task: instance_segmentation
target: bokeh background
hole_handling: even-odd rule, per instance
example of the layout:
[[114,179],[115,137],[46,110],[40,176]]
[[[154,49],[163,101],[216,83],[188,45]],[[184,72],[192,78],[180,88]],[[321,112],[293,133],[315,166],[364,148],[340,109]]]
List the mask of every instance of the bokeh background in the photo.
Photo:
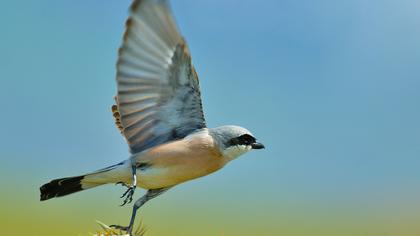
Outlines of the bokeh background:
[[[172,2],[173,11],[182,32],[188,41],[200,78],[205,111],[209,127],[234,123],[249,128],[266,146],[266,150],[252,152],[231,163],[220,172],[179,186],[147,204],[140,213],[149,235],[216,236],[246,235],[329,236],[399,236],[420,235],[420,2],[416,0],[316,0],[271,0],[261,1],[215,0],[211,1],[177,0]],[[45,202],[39,202],[39,186],[53,178],[76,175],[113,164],[128,157],[128,149],[114,124],[110,109],[116,89],[114,78],[116,57],[130,0],[83,0],[64,1],[41,0],[37,1],[0,1],[0,171],[1,175],[0,214],[1,233],[5,235],[89,235],[99,229],[95,219],[108,223],[127,224],[132,207],[119,207],[123,187],[108,186]]]

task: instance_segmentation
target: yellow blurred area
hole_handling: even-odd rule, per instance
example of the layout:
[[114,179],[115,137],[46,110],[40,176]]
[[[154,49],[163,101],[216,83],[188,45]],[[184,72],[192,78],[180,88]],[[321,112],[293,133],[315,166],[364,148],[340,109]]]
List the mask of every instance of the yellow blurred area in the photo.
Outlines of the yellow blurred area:
[[[247,202],[245,198],[220,196],[216,198],[200,191],[194,192],[186,187],[172,190],[147,204],[140,212],[141,217],[137,221],[142,220],[147,230],[146,235],[155,236],[190,236],[266,235],[309,236],[354,236],[358,235],[377,236],[415,236],[420,235],[420,223],[419,206],[409,202],[400,201],[397,205],[387,205],[386,200],[382,203],[374,202],[348,206],[340,206],[335,203],[329,205],[304,202],[300,200],[274,199],[273,196],[263,197],[261,201]],[[92,235],[102,228],[94,221],[99,220],[107,224],[118,224],[125,225],[129,219],[131,207],[119,207],[119,194],[124,189],[111,186],[103,187],[66,197],[43,202],[38,202],[38,194],[36,186],[31,186],[31,192],[28,187],[23,192],[15,191],[2,194],[0,198],[2,205],[0,219],[3,235]]]

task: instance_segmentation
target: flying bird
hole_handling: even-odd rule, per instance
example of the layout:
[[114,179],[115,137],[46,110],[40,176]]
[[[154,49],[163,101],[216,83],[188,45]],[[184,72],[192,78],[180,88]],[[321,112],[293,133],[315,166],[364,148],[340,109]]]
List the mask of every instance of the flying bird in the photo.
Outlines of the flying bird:
[[117,164],[83,175],[52,180],[40,187],[40,201],[63,196],[109,183],[123,184],[127,189],[123,195],[123,205],[132,201],[136,187],[147,189],[146,193],[134,203],[131,219],[128,226],[111,225],[115,228],[124,230],[131,234],[137,210],[149,200],[163,193],[178,184],[210,174],[220,169],[233,159],[251,150],[265,148],[246,128],[230,125],[213,128],[208,128],[205,121],[200,94],[198,75],[192,63],[191,56],[186,42],[179,32],[166,0],[133,0],[117,62],[117,87],[116,104],[111,107],[117,126],[129,145],[131,155],[128,159]]

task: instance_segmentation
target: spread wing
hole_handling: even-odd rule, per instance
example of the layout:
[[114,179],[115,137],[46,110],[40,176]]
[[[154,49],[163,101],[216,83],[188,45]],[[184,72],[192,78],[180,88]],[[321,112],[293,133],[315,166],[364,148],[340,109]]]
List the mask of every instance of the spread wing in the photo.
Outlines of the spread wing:
[[119,57],[117,65],[117,80],[118,92],[116,98],[116,105],[112,108],[117,126],[125,137],[133,154],[169,141],[180,139],[197,130],[206,127],[201,102],[198,77],[192,64],[187,45],[178,31],[167,2],[162,0],[135,0],[131,8],[131,13],[126,25],[126,30],[122,46],[119,52]]

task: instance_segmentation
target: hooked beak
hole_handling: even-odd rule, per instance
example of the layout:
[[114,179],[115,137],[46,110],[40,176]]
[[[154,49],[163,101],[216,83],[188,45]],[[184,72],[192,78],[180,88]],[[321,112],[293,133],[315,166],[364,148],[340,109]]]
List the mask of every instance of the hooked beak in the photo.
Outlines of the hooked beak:
[[261,143],[256,142],[252,144],[251,145],[252,149],[263,149],[266,147]]

